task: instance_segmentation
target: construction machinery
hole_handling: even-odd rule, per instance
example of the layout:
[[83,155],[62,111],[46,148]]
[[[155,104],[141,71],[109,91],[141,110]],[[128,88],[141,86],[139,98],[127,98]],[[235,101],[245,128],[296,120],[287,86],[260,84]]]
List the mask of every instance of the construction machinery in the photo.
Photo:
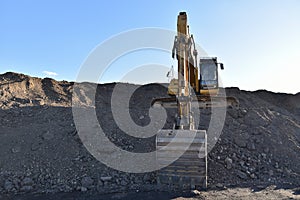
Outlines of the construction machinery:
[[161,130],[157,133],[156,142],[157,151],[156,156],[157,164],[160,169],[157,176],[157,181],[160,186],[168,186],[178,188],[190,189],[197,188],[206,188],[207,184],[207,137],[206,130],[198,130],[195,121],[195,117],[192,108],[195,105],[200,108],[208,108],[221,106],[234,107],[238,107],[238,101],[233,97],[227,97],[219,94],[218,68],[224,69],[223,64],[218,62],[216,57],[203,57],[199,59],[199,68],[198,65],[198,54],[194,40],[193,35],[190,35],[186,12],[180,12],[177,21],[177,34],[175,37],[172,53],[172,57],[177,59],[178,63],[178,79],[172,79],[168,87],[168,91],[169,97],[154,99],[152,103],[153,106],[162,106],[166,108],[176,108],[177,110],[173,129],[167,130]]

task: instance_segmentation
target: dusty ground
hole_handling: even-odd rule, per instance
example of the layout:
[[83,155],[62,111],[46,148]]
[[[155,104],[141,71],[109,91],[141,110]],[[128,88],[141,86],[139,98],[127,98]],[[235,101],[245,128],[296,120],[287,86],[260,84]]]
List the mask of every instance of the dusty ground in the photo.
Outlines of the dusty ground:
[[73,200],[83,200],[87,199],[91,200],[104,199],[119,199],[136,200],[140,199],[151,200],[163,200],[167,199],[182,200],[239,200],[261,200],[270,199],[274,200],[281,199],[300,199],[299,195],[299,191],[295,191],[287,189],[277,189],[274,187],[270,187],[263,190],[258,191],[254,191],[248,188],[239,188],[219,190],[213,190],[205,192],[194,191],[187,193],[181,193],[159,192],[140,192],[132,191],[120,193],[104,194],[100,195],[99,193],[84,193],[80,192],[66,193],[51,194],[19,195],[12,197],[7,197],[7,199],[16,200],[18,199],[23,200],[37,200],[41,199],[48,200],[56,199]]
[[[98,199],[99,195],[103,199],[111,198],[120,199],[141,199],[182,199],[186,198],[197,199],[299,199],[300,172],[300,93],[295,95],[274,93],[266,91],[247,92],[234,88],[226,88],[227,95],[238,97],[241,108],[228,110],[224,127],[220,138],[216,138],[217,144],[209,154],[208,190],[197,195],[157,192],[155,173],[135,174],[121,172],[109,168],[95,159],[84,147],[77,133],[72,116],[72,99],[73,83],[65,82],[58,82],[52,79],[42,79],[29,77],[21,74],[7,73],[0,76],[0,193],[2,199],[40,199],[42,194],[42,199]],[[127,135],[114,123],[110,105],[110,100],[115,84],[97,85],[96,108],[99,123],[111,141],[125,150],[135,152],[146,152],[153,151],[155,147],[155,137],[144,139],[137,139]],[[148,110],[153,98],[166,96],[166,88],[160,85],[154,84],[139,86],[128,84],[121,84],[126,89],[117,97],[122,101],[127,89],[133,88],[137,89],[130,100],[129,107],[131,116],[135,123],[141,126],[147,125],[150,121]],[[77,103],[83,106],[89,106],[93,100],[88,97],[87,92],[94,84],[81,84],[86,89],[73,98],[73,102]],[[200,128],[206,129],[210,119],[210,110],[201,110]],[[164,127],[169,129],[172,125],[174,111],[170,110],[168,120]]]

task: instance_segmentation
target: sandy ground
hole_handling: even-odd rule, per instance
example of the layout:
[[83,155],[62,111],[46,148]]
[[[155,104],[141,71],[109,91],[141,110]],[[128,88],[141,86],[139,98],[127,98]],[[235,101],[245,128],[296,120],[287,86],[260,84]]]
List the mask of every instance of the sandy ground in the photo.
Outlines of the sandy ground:
[[126,193],[119,193],[107,194],[103,195],[95,193],[81,193],[77,192],[42,195],[24,195],[12,197],[7,197],[4,199],[13,200],[37,200],[41,199],[48,200],[56,199],[73,200],[82,200],[89,199],[87,200],[110,199],[116,199],[137,200],[141,199],[146,200],[165,200],[169,199],[180,200],[192,200],[196,199],[203,200],[266,200],[289,199],[300,199],[300,190],[281,189],[277,189],[273,187],[271,187],[258,191],[254,191],[248,188],[239,188],[219,190],[214,190],[202,192],[197,191],[193,191],[189,193],[184,193],[156,192],[140,192],[134,191]]

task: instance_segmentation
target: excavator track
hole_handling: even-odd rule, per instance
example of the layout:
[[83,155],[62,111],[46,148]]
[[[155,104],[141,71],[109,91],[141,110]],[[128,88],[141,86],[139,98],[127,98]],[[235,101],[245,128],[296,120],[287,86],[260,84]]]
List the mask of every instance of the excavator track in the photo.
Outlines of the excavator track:
[[206,131],[204,130],[160,130],[157,135],[156,142],[157,153],[156,154],[157,164],[160,169],[157,173],[157,181],[160,189],[165,189],[180,190],[201,189],[205,189],[207,186],[207,152],[206,144],[207,146]]

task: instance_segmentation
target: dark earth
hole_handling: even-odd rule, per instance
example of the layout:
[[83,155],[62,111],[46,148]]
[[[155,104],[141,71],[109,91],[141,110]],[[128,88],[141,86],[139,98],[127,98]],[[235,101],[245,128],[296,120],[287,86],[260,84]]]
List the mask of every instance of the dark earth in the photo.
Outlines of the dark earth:
[[[96,86],[95,107],[99,123],[107,136],[114,144],[127,151],[138,152],[149,152],[155,150],[155,136],[143,139],[130,136],[123,132],[114,121],[111,109],[111,96],[116,83],[104,84],[81,83],[83,90],[72,97],[74,82],[58,81],[49,78],[41,79],[15,73],[10,72],[0,75],[0,184],[0,199],[148,199],[300,199],[300,93],[294,94],[275,93],[263,90],[251,92],[241,90],[237,88],[226,88],[226,95],[238,98],[241,107],[227,110],[225,123],[220,138],[213,138],[217,142],[208,156],[208,187],[206,191],[194,191],[185,193],[177,191],[160,191],[156,184],[156,172],[138,174],[121,172],[108,167],[96,159],[87,151],[79,137],[73,120],[72,109],[72,103],[84,107],[91,107],[93,100],[88,93],[89,88]],[[117,83],[124,88],[124,92],[118,94],[119,102],[123,100],[127,90],[136,89],[130,99],[128,108],[132,119],[138,126],[145,126],[150,123],[149,110],[152,99],[159,97],[167,97],[167,88],[160,84],[136,85],[125,83]],[[211,118],[211,109],[201,109],[199,129],[207,129]],[[164,128],[171,128],[174,120],[174,110],[168,110],[168,118]]]

